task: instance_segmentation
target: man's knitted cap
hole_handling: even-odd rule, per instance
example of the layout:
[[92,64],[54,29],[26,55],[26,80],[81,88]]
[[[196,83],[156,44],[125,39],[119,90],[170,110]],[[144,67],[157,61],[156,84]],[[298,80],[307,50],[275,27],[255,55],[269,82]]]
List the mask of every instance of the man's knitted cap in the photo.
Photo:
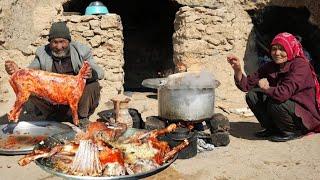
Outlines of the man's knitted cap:
[[70,32],[68,27],[67,27],[65,22],[57,22],[53,23],[50,29],[49,35],[49,39],[48,40],[50,41],[55,38],[63,38],[68,40],[71,41],[71,37]]

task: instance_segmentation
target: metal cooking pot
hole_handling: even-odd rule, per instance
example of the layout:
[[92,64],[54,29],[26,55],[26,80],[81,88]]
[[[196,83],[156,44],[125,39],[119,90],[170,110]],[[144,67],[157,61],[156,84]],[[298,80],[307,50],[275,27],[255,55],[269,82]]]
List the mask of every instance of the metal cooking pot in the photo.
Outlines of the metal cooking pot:
[[164,86],[160,86],[158,89],[158,112],[160,117],[171,120],[182,120],[193,121],[206,119],[212,117],[214,112],[215,92],[215,88],[180,89],[170,89]]
[[206,85],[193,87],[194,86],[184,86],[179,84],[181,84],[179,79],[190,73],[178,73],[171,76],[177,79],[175,82],[175,86],[168,85],[168,80],[162,79],[164,78],[154,80],[154,81],[149,80],[145,80],[142,84],[148,87],[156,87],[155,82],[159,82],[162,84],[158,85],[158,112],[160,117],[170,120],[198,121],[210,118],[214,115],[215,93],[215,88],[219,86],[220,82],[215,79],[213,85],[207,86]]

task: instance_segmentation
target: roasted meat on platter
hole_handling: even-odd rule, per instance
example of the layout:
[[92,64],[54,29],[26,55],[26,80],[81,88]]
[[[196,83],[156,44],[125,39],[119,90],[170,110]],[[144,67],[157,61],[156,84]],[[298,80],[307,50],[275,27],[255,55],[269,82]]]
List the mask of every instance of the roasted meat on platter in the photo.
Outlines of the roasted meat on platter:
[[49,101],[55,104],[60,104],[69,105],[72,111],[73,121],[76,126],[79,122],[77,111],[78,111],[78,103],[83,93],[86,81],[84,78],[85,73],[90,66],[86,60],[80,70],[77,76],[75,76],[55,73],[38,70],[28,69],[21,69],[12,74],[9,81],[16,95],[16,100],[13,108],[8,115],[9,121],[13,121],[17,122],[22,109],[23,105],[28,99],[31,94],[40,97]]
[[109,125],[102,122],[93,122],[88,125],[86,132],[78,132],[74,140],[69,141],[62,145],[57,145],[51,148],[38,149],[19,160],[19,165],[23,166],[38,158],[49,158],[54,165],[55,169],[66,174],[81,176],[113,176],[130,175],[145,172],[156,168],[171,159],[174,155],[187,146],[190,143],[186,140],[179,145],[171,149],[166,142],[157,140],[157,136],[163,134],[176,130],[176,124],[172,124],[165,128],[160,130],[156,130],[148,132],[138,132],[128,138],[124,138],[121,136],[126,130],[126,125],[120,124]]

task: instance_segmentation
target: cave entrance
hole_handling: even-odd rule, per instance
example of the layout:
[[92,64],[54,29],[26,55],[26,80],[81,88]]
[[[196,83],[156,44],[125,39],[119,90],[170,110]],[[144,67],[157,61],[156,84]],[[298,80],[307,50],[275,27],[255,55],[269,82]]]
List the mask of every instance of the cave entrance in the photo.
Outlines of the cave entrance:
[[[152,3],[148,0],[132,0],[128,1],[124,0],[99,1],[108,7],[109,13],[114,13],[120,15],[123,27],[124,43],[124,57],[125,63],[124,67],[125,75],[125,80],[124,87],[126,91],[141,91],[148,90],[141,86],[141,83],[144,79],[160,77],[164,73],[174,69],[173,56],[172,36],[174,32],[174,24],[175,14],[181,6],[174,1],[170,0],[153,0]],[[63,6],[65,12],[77,12],[84,14],[86,7],[93,1],[87,0],[78,1],[76,0],[66,2]]]
[[281,32],[288,32],[294,35],[299,38],[304,48],[306,56],[309,56],[311,61],[314,66],[318,75],[320,71],[320,50],[319,52],[320,44],[320,29],[308,22],[309,17],[310,13],[307,8],[294,8],[288,7],[268,6],[263,9],[259,10],[252,10],[247,12],[251,16],[254,26],[253,30],[256,35],[256,44],[259,61],[260,65],[271,59],[268,49],[271,42],[274,36]]

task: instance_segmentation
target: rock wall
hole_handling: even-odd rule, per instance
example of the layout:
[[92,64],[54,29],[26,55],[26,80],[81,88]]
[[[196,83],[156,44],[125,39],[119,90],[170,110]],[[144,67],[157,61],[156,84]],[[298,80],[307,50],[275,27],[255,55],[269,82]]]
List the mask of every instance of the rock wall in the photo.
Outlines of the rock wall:
[[309,22],[319,27],[320,29],[320,1],[316,0],[250,0],[252,1],[246,0],[241,0],[239,1],[245,10],[253,9],[262,8],[266,6],[273,6],[292,7],[298,8],[301,7],[305,7],[309,10],[311,14],[310,15]]
[[[227,88],[231,91],[236,91],[230,69],[231,68],[226,61],[226,56],[232,53],[242,58],[244,55],[248,39],[248,37],[252,27],[251,19],[245,11],[237,12],[237,9],[241,8],[240,4],[227,7],[223,6],[214,9],[201,7],[196,7],[192,8],[187,6],[180,8],[179,12],[177,12],[175,22],[175,32],[173,36],[174,52],[173,57],[174,61],[177,66],[185,66],[187,71],[209,70],[213,74],[217,80],[223,82],[218,90],[217,94],[222,97],[224,96],[223,89]],[[219,91],[220,88],[223,91]]]

